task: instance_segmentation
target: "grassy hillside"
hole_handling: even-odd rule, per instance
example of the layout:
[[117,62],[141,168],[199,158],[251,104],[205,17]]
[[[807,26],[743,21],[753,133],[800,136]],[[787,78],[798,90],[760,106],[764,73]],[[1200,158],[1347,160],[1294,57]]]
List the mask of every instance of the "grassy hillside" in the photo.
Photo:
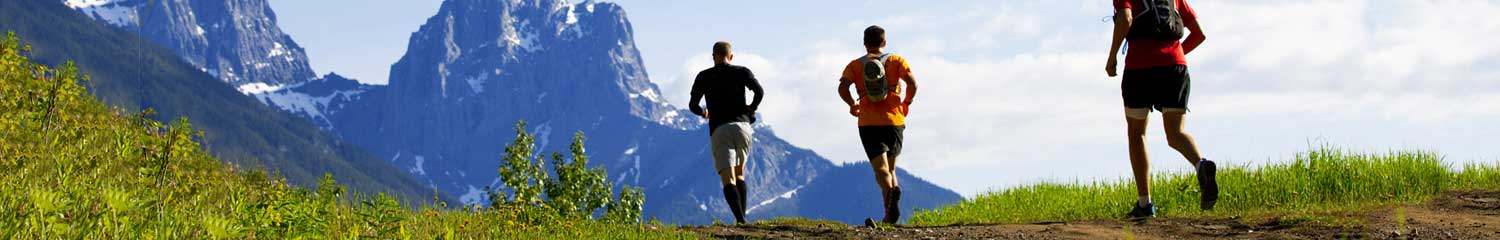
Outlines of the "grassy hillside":
[[158,113],[147,117],[161,121],[171,122],[186,116],[195,128],[207,132],[200,140],[217,159],[252,168],[263,168],[278,172],[293,183],[310,187],[315,185],[324,173],[334,173],[336,179],[363,193],[387,192],[406,200],[430,199],[433,192],[426,184],[413,179],[405,172],[355,146],[324,133],[302,118],[267,107],[179,58],[176,54],[128,32],[97,22],[65,6],[59,1],[0,1],[0,31],[14,31],[35,48],[28,55],[31,61],[56,66],[68,61],[76,62],[80,73],[92,76],[92,81],[84,83],[89,92],[106,104],[133,112],[152,107]]
[[[204,150],[198,142],[206,136],[183,118],[168,125],[150,119],[150,112],[132,113],[103,105],[76,82],[90,82],[69,62],[55,68],[33,63],[23,54],[30,49],[10,34],[0,40],[0,239],[293,239],[297,238],[464,239],[526,239],[549,238],[588,239],[608,238],[665,239],[693,237],[670,227],[638,223],[632,219],[589,220],[592,214],[568,214],[563,204],[511,203],[498,202],[488,207],[448,207],[436,202],[420,207],[403,205],[388,195],[364,196],[350,193],[326,174],[316,189],[294,187],[281,177],[223,164]],[[589,176],[583,169],[565,176]],[[563,196],[548,189],[549,196]]]
[[[1402,151],[1383,153],[1354,153],[1330,147],[1302,153],[1290,162],[1269,164],[1256,168],[1233,166],[1219,170],[1221,197],[1214,211],[1197,210],[1197,188],[1194,175],[1187,173],[1167,173],[1153,175],[1153,199],[1156,203],[1159,217],[1219,217],[1269,215],[1289,215],[1333,221],[1336,225],[1340,219],[1326,219],[1342,212],[1353,212],[1365,207],[1385,204],[1422,202],[1447,190],[1476,189],[1500,189],[1500,168],[1495,165],[1466,165],[1459,169],[1443,162],[1441,156],[1434,152]],[[910,221],[917,225],[938,225],[1000,223],[1022,223],[1123,217],[1136,199],[1133,182],[1129,179],[1110,182],[1044,183],[1018,187],[985,194],[957,204],[916,214]]]

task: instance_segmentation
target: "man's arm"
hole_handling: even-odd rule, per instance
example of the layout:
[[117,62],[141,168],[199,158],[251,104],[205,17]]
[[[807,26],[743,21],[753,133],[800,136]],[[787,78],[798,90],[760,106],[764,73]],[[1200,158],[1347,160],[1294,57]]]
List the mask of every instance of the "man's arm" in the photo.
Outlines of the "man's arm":
[[699,104],[704,96],[704,92],[700,83],[702,83],[700,74],[699,78],[695,78],[694,83],[691,88],[690,96],[689,110],[696,115],[707,118],[702,108]]
[[858,116],[858,105],[851,95],[848,91],[853,82],[848,80],[847,78],[841,78],[840,83],[837,90],[841,98],[850,108],[850,115]]
[[763,98],[764,92],[762,87],[754,76],[754,74],[747,69],[746,72],[748,81],[747,79],[746,87],[753,92],[755,96],[753,98],[752,103],[748,106],[748,110],[753,114],[758,108]]
[[1116,72],[1117,60],[1121,47],[1130,28],[1133,20],[1132,17],[1132,13],[1130,8],[1120,8],[1116,10],[1115,21],[1115,26],[1111,40],[1111,44],[1110,51],[1106,66],[1106,73],[1111,77],[1117,76]]
[[1184,25],[1190,32],[1183,44],[1184,49],[1184,54],[1190,53],[1202,44],[1206,39],[1200,24],[1196,18],[1196,16],[1189,18],[1184,18]]
[[917,92],[917,84],[915,79],[914,74],[908,71],[903,80],[906,85],[906,91],[905,98],[903,102],[904,104],[909,105],[913,102],[914,97]]

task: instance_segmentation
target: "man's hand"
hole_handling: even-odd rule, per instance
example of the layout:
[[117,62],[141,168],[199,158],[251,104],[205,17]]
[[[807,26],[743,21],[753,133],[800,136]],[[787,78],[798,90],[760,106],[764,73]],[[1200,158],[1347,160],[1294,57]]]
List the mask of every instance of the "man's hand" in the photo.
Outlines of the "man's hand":
[[1114,56],[1116,55],[1112,55],[1108,58],[1105,69],[1108,76],[1111,77],[1116,77],[1117,75],[1117,58]]
[[756,108],[750,106],[746,106],[746,112],[753,116],[755,113],[757,109],[754,109]]
[[902,115],[909,115],[909,112],[912,101],[904,101],[901,109],[902,111]]
[[849,105],[850,109],[849,112],[852,116],[856,117],[860,117],[859,116],[860,111],[859,104],[855,103],[857,104],[853,104]]
[[710,113],[706,110],[704,110],[702,115],[700,115],[701,117],[705,119],[709,119],[709,115]]

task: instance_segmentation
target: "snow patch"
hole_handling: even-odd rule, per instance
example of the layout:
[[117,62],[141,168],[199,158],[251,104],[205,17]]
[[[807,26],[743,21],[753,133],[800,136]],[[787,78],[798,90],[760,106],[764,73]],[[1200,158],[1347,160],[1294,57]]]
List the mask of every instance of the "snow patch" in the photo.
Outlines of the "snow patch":
[[472,185],[466,185],[467,189],[465,193],[460,196],[459,200],[464,203],[470,205],[479,203],[487,198],[487,193],[482,189],[477,188]]
[[68,6],[75,9],[81,8],[85,8],[94,7],[111,3],[115,2],[115,0],[65,0],[64,3]]
[[536,142],[538,147],[535,149],[548,149],[550,142],[552,130],[551,122],[549,121],[544,123],[539,126],[533,131],[535,134],[537,142]]
[[703,211],[707,211],[707,209],[706,204],[700,203],[699,208]]
[[273,92],[284,88],[284,85],[279,84],[277,85],[271,85],[264,83],[258,82],[240,85],[237,89],[243,94],[250,95],[254,95],[269,92]]
[[196,26],[195,25],[196,29],[195,34],[201,36],[205,34],[206,32],[206,30],[200,25]]
[[623,155],[632,155],[637,151],[638,147],[639,146],[634,146],[624,151]]
[[[138,24],[138,14],[136,9],[131,7],[120,4],[109,4],[113,2],[104,2],[106,3],[95,5],[89,5],[86,7],[73,7],[76,9],[90,16],[116,26],[132,26]],[[85,3],[78,6],[85,6]]]
[[274,57],[289,53],[287,52],[283,45],[278,42],[273,42],[273,48],[268,51],[267,57]]
[[424,168],[425,158],[421,155],[415,155],[414,157],[415,163],[412,168],[408,169],[412,174],[424,176],[427,175]]
[[257,99],[270,106],[276,107],[284,111],[296,114],[303,114],[311,120],[321,124],[318,126],[331,126],[331,122],[326,118],[323,109],[327,109],[331,102],[335,99],[351,99],[365,92],[365,89],[347,90],[341,90],[325,96],[313,96],[305,93],[287,90],[282,92],[281,89],[292,89],[301,85],[284,86],[278,85],[271,87],[262,87],[263,83],[252,83],[240,86],[242,93],[253,96]]
[[571,6],[567,6],[566,18],[565,19],[564,23],[567,24],[574,24],[578,22],[578,18],[576,13],[575,12],[575,6],[569,5]]
[[513,27],[504,32],[502,38],[511,47],[519,48],[524,51],[529,52],[533,52],[540,49],[535,34],[529,30],[530,20],[522,20],[518,23],[512,19],[506,21]]
[[747,214],[753,211],[758,208],[768,205],[782,199],[790,199],[795,196],[797,192],[801,189],[807,185],[803,185],[795,188],[782,194],[777,197],[765,200],[761,202],[756,205],[749,208],[746,211]]
[[658,123],[667,126],[676,126],[678,122],[683,120],[679,118],[680,114],[676,111],[668,111],[663,113],[660,119],[658,119]]
[[659,188],[665,188],[665,187],[673,182],[674,179],[675,181],[675,176],[672,176],[662,182],[658,187]]
[[490,75],[488,74],[479,74],[479,76],[466,78],[465,80],[470,86],[474,93],[478,94],[483,92],[483,85],[488,79]]
[[556,35],[565,40],[571,40],[581,38],[584,34],[579,23],[579,18],[576,11],[579,5],[585,5],[591,6],[593,2],[588,2],[575,5],[568,5],[558,8],[566,8],[564,22],[556,26]]

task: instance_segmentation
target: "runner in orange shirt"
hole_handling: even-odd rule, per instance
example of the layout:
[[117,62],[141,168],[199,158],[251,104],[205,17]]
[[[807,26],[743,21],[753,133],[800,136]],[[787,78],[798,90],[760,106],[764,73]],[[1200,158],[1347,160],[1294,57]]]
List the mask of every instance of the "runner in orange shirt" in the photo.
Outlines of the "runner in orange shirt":
[[[838,89],[840,97],[849,107],[850,114],[858,118],[858,129],[862,144],[875,174],[876,181],[882,191],[885,213],[882,222],[893,225],[900,219],[900,210],[899,203],[901,192],[897,179],[895,162],[901,151],[905,126],[904,119],[916,93],[917,86],[908,64],[901,56],[883,52],[886,42],[884,29],[878,26],[870,26],[864,30],[864,45],[867,51],[864,55],[850,62],[843,71]],[[860,97],[857,101],[848,93],[849,86],[854,86]],[[875,226],[873,219],[866,219],[866,225]],[[903,82],[905,86],[905,95],[901,94]]]

